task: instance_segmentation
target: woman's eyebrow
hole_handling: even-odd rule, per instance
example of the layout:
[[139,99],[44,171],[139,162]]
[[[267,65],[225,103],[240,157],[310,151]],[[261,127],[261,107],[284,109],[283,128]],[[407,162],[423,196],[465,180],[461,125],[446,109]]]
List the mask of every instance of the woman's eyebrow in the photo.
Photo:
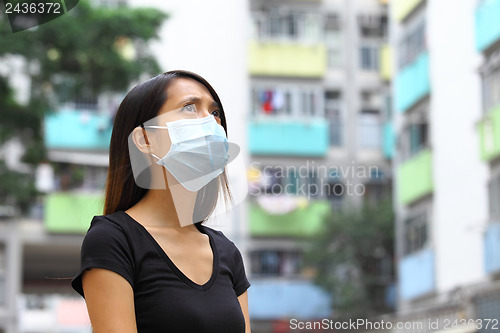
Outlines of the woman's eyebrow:
[[[182,105],[183,105],[187,103],[200,103],[202,100],[203,99],[198,96],[189,96],[177,104]],[[214,100],[212,100],[210,104],[210,107],[215,107],[220,108],[219,104]]]

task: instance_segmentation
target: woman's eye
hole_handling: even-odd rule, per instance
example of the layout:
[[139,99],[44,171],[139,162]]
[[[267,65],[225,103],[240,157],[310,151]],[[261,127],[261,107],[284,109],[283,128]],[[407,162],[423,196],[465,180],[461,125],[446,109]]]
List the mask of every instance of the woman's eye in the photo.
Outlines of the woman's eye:
[[189,104],[182,107],[182,111],[192,112],[196,112],[196,108],[194,104]]
[[220,111],[218,110],[213,110],[211,114],[215,117],[220,117]]

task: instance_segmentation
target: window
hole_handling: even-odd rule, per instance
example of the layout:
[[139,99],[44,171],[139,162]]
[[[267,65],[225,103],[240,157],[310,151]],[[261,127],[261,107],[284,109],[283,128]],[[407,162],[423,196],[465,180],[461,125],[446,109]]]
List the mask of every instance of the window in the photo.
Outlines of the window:
[[301,252],[294,250],[267,249],[263,250],[252,251],[250,255],[251,261],[251,271],[253,276],[286,277],[298,276],[301,272],[301,265],[302,257]]
[[330,131],[330,145],[335,146],[342,146],[342,122],[341,99],[341,93],[338,91],[325,91],[325,115],[329,123]]
[[364,199],[366,203],[374,205],[380,203],[384,200],[390,197],[390,185],[382,182],[369,182],[364,185],[365,190],[364,195]]
[[489,205],[489,215],[490,221],[494,222],[498,222],[500,219],[500,173],[490,179],[488,183]]
[[106,182],[107,172],[107,168],[103,167],[87,166],[84,168],[83,183],[83,188],[91,190],[103,190]]
[[342,66],[342,50],[343,50],[339,18],[336,13],[330,13],[325,16],[324,21],[324,25],[325,41],[327,48],[327,62],[328,68],[337,68]]
[[421,249],[426,245],[428,237],[427,230],[427,212],[423,212],[409,218],[405,221],[404,230],[404,254],[408,255],[417,251]]
[[399,68],[401,69],[405,67],[416,59],[419,54],[426,50],[425,33],[425,22],[423,22],[414,29],[408,32],[401,41],[398,52],[399,57],[398,60]]
[[304,166],[294,165],[289,166],[266,166],[261,168],[260,178],[254,186],[261,188],[259,192],[268,195],[280,195],[280,194],[292,196],[298,195],[301,196],[307,196],[309,199],[318,197],[322,195],[320,188],[322,180],[319,171],[313,168],[304,169]]
[[485,113],[489,111],[500,103],[500,68],[496,68],[496,69],[489,73],[483,76],[483,110]]
[[275,168],[269,167],[265,167],[262,172],[261,179],[261,186],[263,190],[263,193],[277,195],[282,194],[284,187],[285,183],[285,179],[282,168],[276,167]]
[[360,68],[364,70],[378,70],[379,68],[379,46],[375,45],[364,45],[366,46],[361,46],[360,51]]
[[358,121],[358,142],[360,147],[365,148],[377,149],[381,147],[382,135],[382,131],[380,115],[379,111],[376,109],[372,109],[366,108],[361,110]]
[[319,14],[308,11],[274,8],[264,12],[253,12],[253,18],[254,30],[257,37],[261,39],[298,40],[306,40],[310,41],[319,40],[321,30],[320,23]]
[[334,174],[330,174],[326,184],[325,185],[323,191],[326,198],[330,203],[333,209],[337,209],[342,207],[343,203],[343,199],[345,194],[347,190],[345,185],[338,176]]
[[285,116],[308,117],[320,117],[324,115],[320,107],[320,89],[288,87],[284,86],[282,87],[254,87],[252,93],[252,114],[255,116]]
[[429,140],[428,136],[429,132],[428,124],[424,119],[419,122],[409,123],[403,130],[400,137],[400,145],[401,157],[403,161],[410,158],[429,146]]
[[367,14],[363,14],[358,16],[358,24],[360,31],[360,35],[364,38],[374,38],[379,39],[384,38],[387,34],[387,28],[388,24],[386,15]]
[[383,116],[383,121],[386,122],[392,122],[392,105],[393,101],[392,100],[392,96],[389,94],[384,97]]

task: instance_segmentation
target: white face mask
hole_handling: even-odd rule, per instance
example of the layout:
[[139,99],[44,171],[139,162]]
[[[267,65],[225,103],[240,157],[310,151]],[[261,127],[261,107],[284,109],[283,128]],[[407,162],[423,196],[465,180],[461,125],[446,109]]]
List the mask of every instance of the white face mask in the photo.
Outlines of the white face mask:
[[229,161],[229,145],[223,127],[217,123],[214,117],[211,115],[203,118],[193,119],[184,119],[166,123],[166,126],[144,126],[148,128],[167,129],[171,140],[171,147],[167,154],[162,158],[152,154],[152,156],[158,159],[157,164],[164,166],[176,179],[183,186],[190,191],[199,191],[213,179],[220,175]]

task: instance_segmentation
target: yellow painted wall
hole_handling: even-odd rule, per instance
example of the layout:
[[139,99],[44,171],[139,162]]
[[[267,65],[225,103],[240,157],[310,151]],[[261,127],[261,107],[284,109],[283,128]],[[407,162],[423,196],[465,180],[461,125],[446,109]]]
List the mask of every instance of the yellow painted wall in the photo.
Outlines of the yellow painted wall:
[[326,52],[326,46],[320,43],[314,44],[306,44],[298,42],[250,42],[249,47],[249,72],[253,75],[308,77],[322,77],[326,70],[327,65]]
[[391,4],[392,6],[392,15],[397,21],[401,21],[405,19],[423,0],[392,0]]

